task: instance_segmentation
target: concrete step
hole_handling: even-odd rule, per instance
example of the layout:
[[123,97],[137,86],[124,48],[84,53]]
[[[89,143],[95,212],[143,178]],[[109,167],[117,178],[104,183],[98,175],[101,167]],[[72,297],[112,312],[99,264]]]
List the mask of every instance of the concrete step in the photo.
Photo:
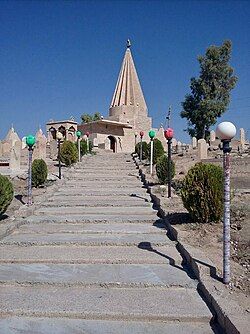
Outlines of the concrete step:
[[121,288],[89,287],[71,287],[39,286],[20,286],[4,285],[0,290],[0,314],[16,316],[62,317],[60,316],[83,319],[130,320],[154,320],[188,322],[193,322],[207,323],[211,320],[212,316],[206,305],[194,289],[176,288],[167,289],[165,288]]
[[207,334],[214,333],[209,324],[207,324],[196,322],[192,323],[188,322],[179,323],[179,321],[165,322],[159,323],[161,322],[133,321],[97,320],[88,320],[63,318],[21,317],[15,317],[5,316],[4,318],[0,318],[0,328],[2,328],[4,334],[32,334],[36,333],[47,334],[77,334],[81,333],[92,334],[140,334],[144,333],[161,334]]
[[63,223],[67,222],[72,223],[110,223],[132,223],[136,224],[147,223],[153,224],[155,222],[159,220],[159,217],[151,215],[130,215],[124,216],[106,215],[104,216],[100,214],[86,214],[82,215],[82,214],[61,215],[44,215],[39,216],[35,215],[27,217],[26,220],[27,223],[46,223],[44,222],[51,223]]
[[55,192],[53,196],[57,196],[66,195],[64,196],[73,195],[82,195],[91,196],[89,195],[98,196],[105,196],[107,197],[117,195],[115,196],[125,195],[135,197],[137,196],[142,197],[146,194],[146,189],[142,187],[136,187],[132,186],[127,188],[113,188],[111,184],[109,188],[100,188],[96,189],[96,187],[92,186],[87,189],[82,187],[78,187],[77,184],[74,188],[73,186],[68,187],[64,186],[58,189],[56,193]]
[[85,182],[103,182],[105,181],[110,183],[123,182],[131,183],[136,182],[136,183],[141,182],[140,179],[139,174],[138,176],[124,175],[106,175],[105,173],[101,175],[100,174],[96,175],[92,174],[84,173],[75,174],[74,172],[74,174],[64,178],[64,179],[68,181],[66,182],[73,181],[77,183],[78,181]]
[[9,262],[14,263],[56,263],[60,264],[79,263],[113,264],[119,263],[136,264],[157,264],[170,263],[174,265],[181,265],[182,261],[182,258],[176,248],[174,243],[164,246],[159,246],[149,249],[145,247],[140,248],[137,246],[91,246],[69,245],[38,246],[32,245],[33,246],[22,247],[14,245],[5,245],[0,247],[0,263],[5,263]]
[[120,216],[125,215],[132,215],[136,216],[141,215],[151,215],[155,216],[157,212],[150,207],[132,207],[128,209],[127,207],[106,207],[102,206],[98,207],[81,207],[77,206],[69,207],[59,207],[55,206],[53,207],[42,207],[36,210],[35,211],[35,215],[45,214],[48,215],[57,215],[64,214],[68,215],[73,214],[78,214],[82,215],[89,214],[94,214],[103,216],[108,215],[115,215]]
[[86,190],[94,188],[98,190],[101,189],[106,189],[127,188],[131,188],[138,187],[139,189],[143,187],[143,184],[138,180],[129,181],[123,180],[113,182],[108,180],[99,180],[101,181],[95,180],[85,180],[87,181],[81,180],[67,180],[62,188],[67,189],[74,187],[76,187],[79,189],[84,189]]
[[152,247],[156,246],[160,246],[171,245],[172,243],[167,237],[164,233],[156,234],[141,234],[137,233],[133,234],[121,233],[91,233],[87,234],[73,233],[63,233],[51,234],[47,233],[31,234],[22,234],[17,231],[1,240],[0,245],[21,245],[19,246],[33,245],[87,245],[85,246],[96,245],[94,246],[101,245],[134,246],[146,245],[150,244]]
[[118,288],[127,287],[143,286],[148,287],[152,286],[165,287],[175,287],[197,289],[197,281],[187,277],[187,274],[183,267],[167,265],[168,264],[40,264],[34,263],[32,264],[0,264],[0,283],[11,284],[46,284],[51,285],[78,286],[93,286],[120,287]]
[[112,206],[135,207],[139,206],[146,207],[152,207],[152,204],[150,198],[145,196],[143,198],[124,196],[118,198],[113,196],[108,197],[100,196],[67,196],[67,198],[64,196],[54,196],[41,203],[41,206],[66,206],[64,207],[73,206],[87,206],[91,207],[104,206]]
[[131,234],[138,233],[142,234],[151,233],[155,234],[164,233],[166,234],[165,225],[159,221],[156,226],[150,224],[112,223],[108,224],[100,223],[93,224],[89,223],[81,224],[59,223],[50,224],[52,223],[35,224],[27,224],[20,226],[16,232],[19,233],[25,233],[29,234],[34,233],[118,233]]

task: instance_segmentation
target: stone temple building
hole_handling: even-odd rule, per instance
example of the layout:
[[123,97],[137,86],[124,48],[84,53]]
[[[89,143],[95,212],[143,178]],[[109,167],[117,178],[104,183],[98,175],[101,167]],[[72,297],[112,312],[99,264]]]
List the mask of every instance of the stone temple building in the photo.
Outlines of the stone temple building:
[[[129,153],[134,151],[135,144],[139,139],[139,132],[144,131],[145,135],[144,139],[148,141],[148,132],[152,127],[152,119],[148,115],[148,111],[146,103],[133,60],[131,50],[131,45],[129,39],[127,42],[127,46],[122,64],[114,92],[109,110],[109,114],[108,118],[79,125],[76,128],[84,134],[89,131],[90,135],[90,140],[92,140],[94,147],[98,147],[100,149],[109,149],[115,152],[125,152]],[[62,127],[66,127],[60,122],[49,122],[47,124],[48,140],[55,138],[55,131],[61,131]],[[71,135],[72,141],[75,136],[72,131]],[[72,124],[72,126],[69,130],[76,127]]]

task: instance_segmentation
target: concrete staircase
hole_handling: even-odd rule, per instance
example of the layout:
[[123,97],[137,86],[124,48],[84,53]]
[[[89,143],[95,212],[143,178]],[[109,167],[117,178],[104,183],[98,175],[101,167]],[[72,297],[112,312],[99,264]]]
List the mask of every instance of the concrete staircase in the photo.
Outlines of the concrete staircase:
[[141,182],[133,161],[129,155],[100,153],[78,165],[68,173],[63,185],[36,210],[34,215],[27,218],[27,223],[0,242],[0,333],[8,334],[19,333],[31,334],[35,333],[68,334],[72,333],[109,334],[152,333],[203,334],[218,332],[212,325],[212,315],[197,291],[197,282],[182,264],[182,259],[175,247],[175,243],[168,239],[163,223],[152,206],[151,200]]

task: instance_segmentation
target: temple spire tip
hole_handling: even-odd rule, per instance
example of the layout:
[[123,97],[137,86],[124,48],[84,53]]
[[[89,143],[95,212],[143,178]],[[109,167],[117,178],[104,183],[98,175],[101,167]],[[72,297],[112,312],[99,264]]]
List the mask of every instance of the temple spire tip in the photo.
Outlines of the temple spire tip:
[[131,46],[131,43],[129,39],[127,41],[127,48],[128,50]]

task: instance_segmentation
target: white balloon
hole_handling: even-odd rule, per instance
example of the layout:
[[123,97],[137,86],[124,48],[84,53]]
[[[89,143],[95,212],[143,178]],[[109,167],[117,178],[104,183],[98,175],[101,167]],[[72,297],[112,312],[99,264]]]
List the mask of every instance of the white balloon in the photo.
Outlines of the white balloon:
[[222,122],[219,124],[218,125],[216,129],[216,133],[217,137],[218,137],[222,140],[230,140],[235,137],[236,133],[236,128],[234,124],[230,122],[224,121],[226,122]]

